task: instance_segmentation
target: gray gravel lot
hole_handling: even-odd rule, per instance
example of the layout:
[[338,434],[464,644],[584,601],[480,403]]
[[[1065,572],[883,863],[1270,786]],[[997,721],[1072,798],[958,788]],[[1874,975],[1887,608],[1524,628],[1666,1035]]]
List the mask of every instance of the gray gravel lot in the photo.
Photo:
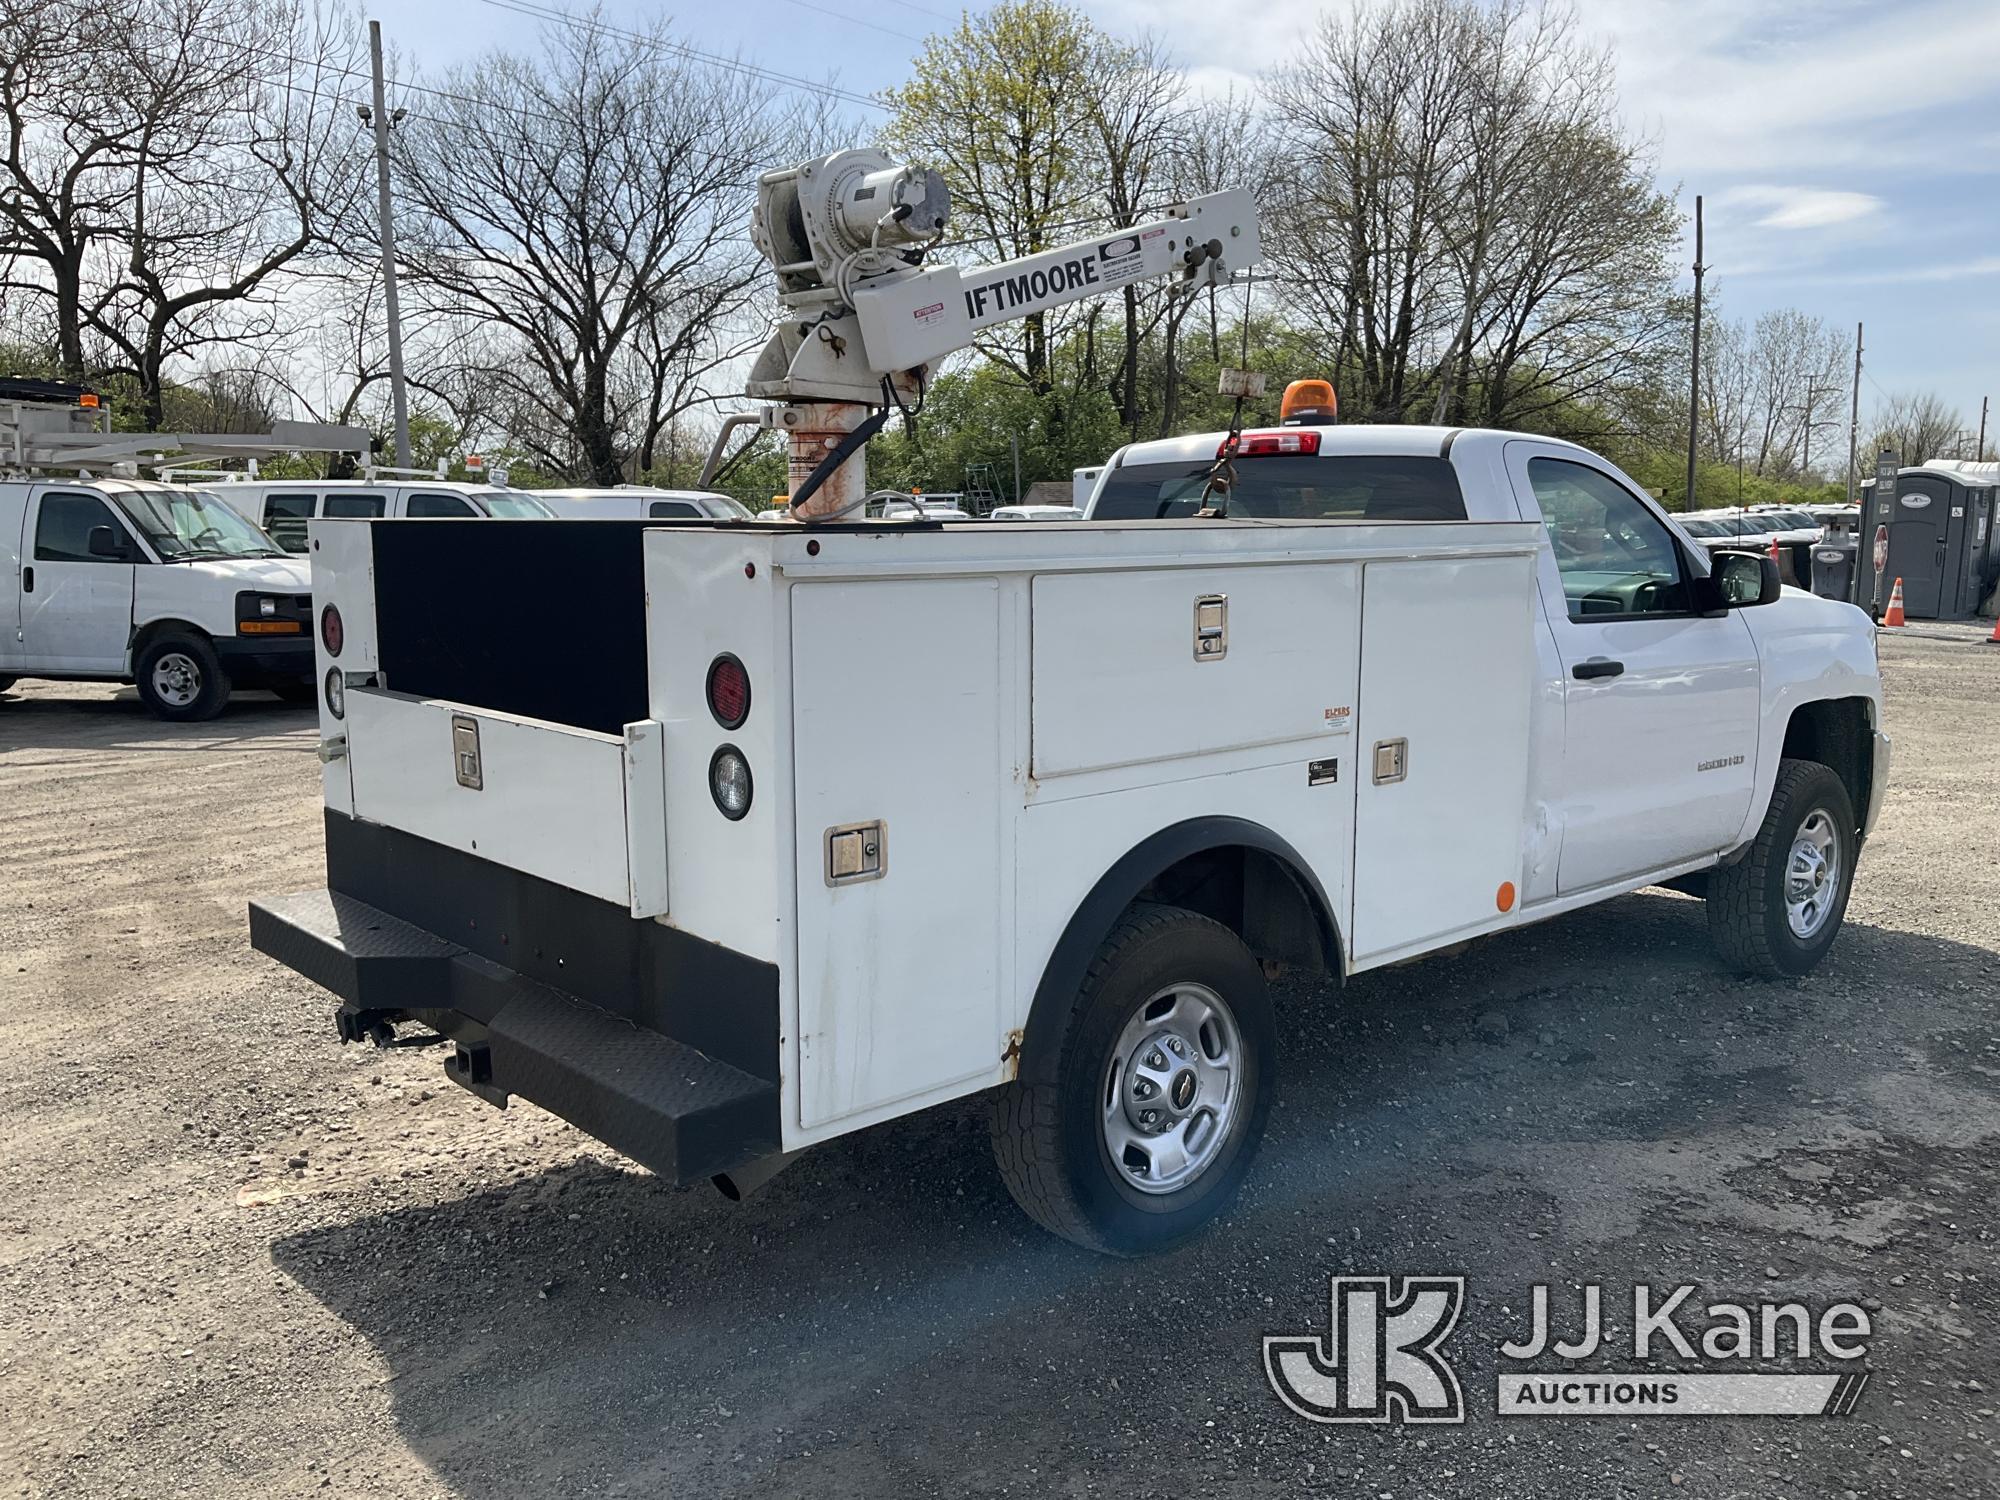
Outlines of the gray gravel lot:
[[[530,1106],[497,1112],[443,1081],[436,1054],[339,1048],[326,995],[247,948],[244,901],[318,883],[318,775],[304,718],[252,694],[208,726],[157,725],[125,690],[24,685],[0,702],[0,1496],[1145,1495],[1930,1497],[2000,1495],[1995,1282],[2000,1203],[2000,653],[1967,629],[1884,637],[1896,773],[1838,945],[1802,983],[1743,982],[1718,969],[1698,901],[1653,891],[1334,991],[1284,987],[1281,1104],[1243,1200],[1223,1224],[1178,1254],[1142,1263],[1100,1260],[1035,1232],[1011,1207],[990,1160],[978,1101],[942,1108],[816,1151],[747,1205],[664,1187]],[[1700,1284],[1699,1298],[1867,1299],[1877,1305],[1868,1389],[1850,1419],[1498,1420],[1495,1345],[1520,1332],[1530,1284],[1602,1283],[1614,1325],[1633,1281]],[[1463,1427],[1314,1427],[1281,1408],[1261,1375],[1260,1337],[1323,1328],[1329,1273],[1464,1274],[1469,1303],[1449,1345],[1471,1405]]]

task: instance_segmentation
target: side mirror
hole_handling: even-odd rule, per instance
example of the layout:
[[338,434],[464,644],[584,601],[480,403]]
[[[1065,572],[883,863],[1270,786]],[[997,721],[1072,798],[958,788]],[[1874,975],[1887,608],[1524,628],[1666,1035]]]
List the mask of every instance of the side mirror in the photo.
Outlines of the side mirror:
[[1775,602],[1781,596],[1782,586],[1778,565],[1766,553],[1719,551],[1714,554],[1709,582],[1713,591],[1713,606],[1723,610],[1764,605]]
[[131,556],[128,542],[113,526],[100,524],[92,527],[88,533],[87,544],[89,554],[93,557],[119,561],[129,561]]

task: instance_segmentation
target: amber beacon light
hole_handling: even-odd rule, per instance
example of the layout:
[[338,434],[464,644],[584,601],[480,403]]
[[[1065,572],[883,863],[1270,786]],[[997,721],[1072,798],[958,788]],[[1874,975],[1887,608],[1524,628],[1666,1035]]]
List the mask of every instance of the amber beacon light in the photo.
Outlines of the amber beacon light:
[[1303,379],[1289,383],[1283,394],[1280,410],[1280,423],[1292,425],[1325,425],[1337,421],[1337,400],[1330,382],[1316,379]]

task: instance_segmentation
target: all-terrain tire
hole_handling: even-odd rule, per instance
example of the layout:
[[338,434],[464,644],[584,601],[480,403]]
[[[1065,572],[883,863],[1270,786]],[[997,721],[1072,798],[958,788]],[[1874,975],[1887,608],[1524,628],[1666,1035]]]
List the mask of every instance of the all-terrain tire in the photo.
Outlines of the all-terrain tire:
[[[1857,823],[1846,787],[1834,770],[1813,760],[1783,759],[1766,815],[1748,851],[1737,863],[1711,871],[1706,904],[1712,938],[1725,961],[1742,972],[1769,978],[1797,977],[1810,971],[1830,948],[1843,921],[1859,847]],[[1812,831],[1830,832],[1836,869],[1823,879],[1823,907],[1814,906],[1811,931],[1803,934],[1795,927],[1787,892],[1796,897],[1810,886],[1813,856],[1801,851]]]
[[[995,1093],[991,1135],[1000,1171],[1018,1205],[1041,1226],[1086,1248],[1130,1256],[1163,1249],[1195,1234],[1234,1199],[1263,1133],[1274,1084],[1274,1022],[1262,969],[1235,933],[1205,916],[1170,906],[1134,904],[1108,933],[1056,1035],[1038,1038],[1018,1078]],[[1204,1082],[1191,1104],[1216,1104],[1215,1142],[1198,1174],[1172,1190],[1143,1191],[1112,1158],[1105,1119],[1136,1075],[1118,1060],[1136,1028],[1175,1024],[1181,997],[1197,995],[1221,1004],[1216,1033],[1229,1035],[1230,1083],[1226,1096]],[[1132,1068],[1143,1051],[1167,1063],[1173,1080],[1160,1094],[1171,1095],[1179,1087],[1178,1059],[1140,1044],[1125,1055]]]

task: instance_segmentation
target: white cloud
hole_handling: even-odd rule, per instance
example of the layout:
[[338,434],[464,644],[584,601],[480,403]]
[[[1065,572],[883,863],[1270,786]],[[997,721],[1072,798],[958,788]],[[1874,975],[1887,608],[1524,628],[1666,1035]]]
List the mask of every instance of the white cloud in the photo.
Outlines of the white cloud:
[[1794,186],[1748,185],[1728,190],[1718,198],[1718,207],[1739,205],[1762,213],[1751,222],[1758,228],[1782,230],[1810,230],[1842,225],[1873,215],[1884,206],[1882,199],[1863,192]]
[[1861,271],[1828,273],[1799,278],[1805,283],[1824,286],[1886,286],[1953,283],[1970,278],[2000,275],[2000,257],[1988,256],[1963,261],[1908,265],[1893,265]]

